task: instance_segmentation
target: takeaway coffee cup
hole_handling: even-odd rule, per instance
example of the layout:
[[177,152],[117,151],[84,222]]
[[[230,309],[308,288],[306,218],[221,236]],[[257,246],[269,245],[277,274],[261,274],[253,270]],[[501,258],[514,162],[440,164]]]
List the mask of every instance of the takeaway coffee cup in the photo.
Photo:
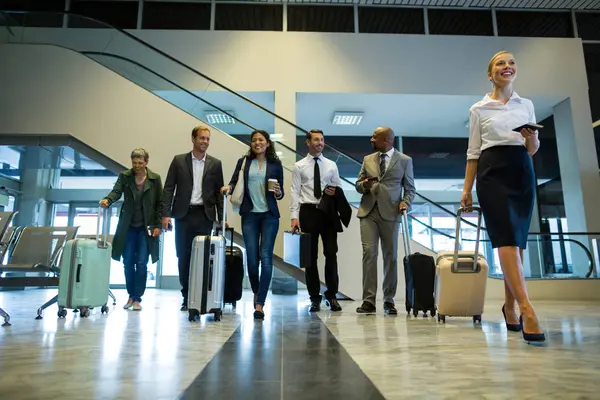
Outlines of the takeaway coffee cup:
[[276,179],[269,179],[268,182],[268,191],[274,191],[274,185],[278,183]]

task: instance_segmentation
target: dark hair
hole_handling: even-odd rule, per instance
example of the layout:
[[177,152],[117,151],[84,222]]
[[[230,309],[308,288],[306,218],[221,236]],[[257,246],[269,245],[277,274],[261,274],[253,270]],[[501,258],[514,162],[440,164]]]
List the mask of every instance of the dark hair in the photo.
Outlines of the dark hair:
[[[275,147],[273,142],[271,141],[270,136],[266,131],[262,130],[254,130],[250,136],[250,141],[252,141],[253,137],[258,134],[262,135],[266,140],[269,145],[266,150],[265,156],[267,160],[275,161],[279,159],[276,153]],[[248,151],[247,156],[251,159],[256,158],[256,154],[252,151],[252,147],[250,144],[250,148]]]
[[199,125],[199,126],[194,127],[191,134],[194,139],[197,137],[198,132],[202,131],[206,131],[210,133],[210,129],[207,127]]
[[311,140],[312,138],[312,134],[320,134],[324,136],[324,134],[322,130],[318,129],[312,129],[306,134],[306,138],[307,140]]

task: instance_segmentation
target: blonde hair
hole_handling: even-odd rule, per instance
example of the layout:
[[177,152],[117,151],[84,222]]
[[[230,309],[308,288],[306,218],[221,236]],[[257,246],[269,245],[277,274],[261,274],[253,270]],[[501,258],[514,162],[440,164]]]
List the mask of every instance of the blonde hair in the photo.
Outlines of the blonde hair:
[[490,60],[488,64],[488,74],[491,74],[493,66],[493,64],[496,58],[504,54],[512,54],[508,51],[503,50],[495,54]]
[[208,127],[199,125],[199,126],[194,127],[192,131],[192,137],[195,139],[199,131],[207,131],[210,135],[210,130]]

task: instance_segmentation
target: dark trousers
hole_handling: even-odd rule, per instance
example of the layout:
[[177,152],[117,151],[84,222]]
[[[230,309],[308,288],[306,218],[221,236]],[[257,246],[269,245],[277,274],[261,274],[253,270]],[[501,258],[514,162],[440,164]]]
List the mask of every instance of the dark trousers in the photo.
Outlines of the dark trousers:
[[123,258],[126,286],[130,299],[134,301],[141,302],[141,298],[145,292],[147,279],[147,265],[149,258],[149,250],[147,238],[148,235],[146,229],[143,227],[130,227],[128,230],[125,244],[122,256]]
[[306,284],[311,300],[321,301],[319,272],[317,267],[319,238],[320,236],[324,247],[323,251],[325,258],[325,281],[327,289],[324,294],[327,299],[335,298],[338,291],[339,283],[337,259],[337,253],[338,249],[337,240],[337,232],[328,221],[329,220],[325,212],[319,209],[314,205],[304,204],[300,206],[299,220],[302,231],[311,235],[311,255],[310,266],[305,269]]
[[208,219],[203,206],[190,206],[188,213],[185,217],[176,220],[175,229],[175,239],[176,253],[178,258],[179,278],[184,304],[187,304],[188,297],[190,265],[191,251],[194,238],[198,236],[210,235],[214,223]]

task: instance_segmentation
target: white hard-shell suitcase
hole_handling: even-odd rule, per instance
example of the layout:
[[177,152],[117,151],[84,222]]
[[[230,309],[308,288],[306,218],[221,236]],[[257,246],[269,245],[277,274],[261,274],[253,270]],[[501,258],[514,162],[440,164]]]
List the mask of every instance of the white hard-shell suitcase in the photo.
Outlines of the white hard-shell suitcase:
[[[226,240],[224,236],[224,229],[220,229],[222,235],[218,235],[219,231],[210,233],[211,235],[195,237],[192,245],[190,265],[188,303],[189,321],[194,321],[201,315],[213,313],[215,321],[219,321],[222,316],[223,301],[224,295],[226,250]],[[223,219],[221,227],[224,228],[226,220],[226,197],[225,195],[223,211]]]
[[446,316],[472,317],[474,323],[481,322],[481,317],[484,311],[484,306],[489,266],[484,256],[478,253],[479,249],[482,216],[480,207],[471,207],[478,215],[475,251],[459,251],[461,214],[465,211],[461,207],[457,213],[455,247],[454,251],[444,251],[437,254],[436,261],[436,268],[437,284],[436,293],[438,321],[445,322]]
[[110,277],[112,246],[107,240],[108,228],[108,209],[99,208],[97,232],[96,239],[78,238],[67,241],[63,249],[60,264],[60,272],[58,296],[57,302],[59,307],[58,316],[64,318],[67,314],[66,309],[78,309],[82,317],[88,317],[90,313],[90,308],[101,307],[101,313],[108,313],[107,301],[109,296],[110,289],[109,285]]

